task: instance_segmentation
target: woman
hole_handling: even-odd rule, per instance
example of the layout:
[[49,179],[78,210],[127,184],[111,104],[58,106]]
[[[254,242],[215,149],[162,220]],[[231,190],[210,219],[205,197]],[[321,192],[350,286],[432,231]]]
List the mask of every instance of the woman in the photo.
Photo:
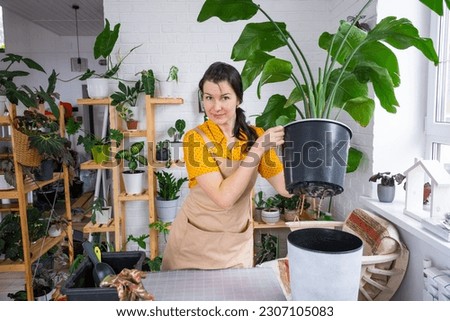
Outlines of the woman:
[[278,126],[270,129],[265,132],[260,128],[249,126],[246,122],[244,112],[239,106],[243,100],[243,88],[239,72],[233,66],[218,61],[208,68],[199,84],[205,110],[208,120],[199,126],[187,132],[184,138],[184,152],[189,181],[190,191],[180,211],[172,225],[167,245],[163,257],[162,270],[187,269],[216,269],[236,267],[253,267],[253,228],[251,222],[251,192],[256,180],[258,172],[283,196],[291,196],[285,189],[283,167],[275,152],[274,148],[284,143],[284,127]]

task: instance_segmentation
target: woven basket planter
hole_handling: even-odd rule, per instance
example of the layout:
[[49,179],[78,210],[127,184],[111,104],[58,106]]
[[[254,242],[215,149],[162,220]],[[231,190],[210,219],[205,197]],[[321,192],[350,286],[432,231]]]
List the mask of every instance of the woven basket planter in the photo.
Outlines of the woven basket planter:
[[13,131],[14,146],[15,156],[17,162],[25,166],[36,167],[40,166],[42,158],[41,156],[35,148],[30,148],[29,143],[29,137],[25,134],[16,129],[17,128],[12,127]]

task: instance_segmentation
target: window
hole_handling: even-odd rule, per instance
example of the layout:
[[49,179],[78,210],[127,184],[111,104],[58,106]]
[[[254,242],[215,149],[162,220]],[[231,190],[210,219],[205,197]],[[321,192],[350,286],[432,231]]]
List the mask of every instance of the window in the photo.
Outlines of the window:
[[429,97],[428,104],[426,130],[427,153],[426,157],[432,159],[437,159],[443,164],[450,173],[450,77],[450,11],[447,9],[442,18],[432,13],[431,34],[440,59],[439,67],[435,68],[430,68]]

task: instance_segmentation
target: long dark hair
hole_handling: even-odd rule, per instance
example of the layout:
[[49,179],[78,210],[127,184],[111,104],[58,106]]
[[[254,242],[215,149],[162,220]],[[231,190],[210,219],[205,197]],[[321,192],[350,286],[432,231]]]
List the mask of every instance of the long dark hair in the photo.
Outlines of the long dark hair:
[[[240,104],[243,102],[243,89],[242,80],[240,75],[236,68],[223,62],[215,62],[207,69],[199,83],[199,89],[202,94],[203,92],[203,85],[207,80],[216,84],[223,81],[227,81],[234,91],[238,98]],[[248,144],[247,148],[250,148],[254,143],[258,137],[255,129],[247,124],[245,114],[242,108],[238,107],[236,111],[236,121],[233,130],[233,136],[241,140],[248,139]]]

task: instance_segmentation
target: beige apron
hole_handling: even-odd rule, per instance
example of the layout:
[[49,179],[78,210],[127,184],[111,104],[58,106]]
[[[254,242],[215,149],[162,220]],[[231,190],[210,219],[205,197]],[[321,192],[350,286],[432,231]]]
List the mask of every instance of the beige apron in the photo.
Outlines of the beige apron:
[[[228,210],[220,209],[206,194],[199,185],[192,187],[171,227],[167,244],[163,257],[162,270],[189,269],[247,268],[253,266],[253,228],[251,220],[251,191],[257,177],[256,171],[244,192],[235,204]],[[234,161],[213,155],[224,178],[229,176],[240,166],[240,161]],[[194,129],[202,136],[206,144],[213,144],[200,128]]]

